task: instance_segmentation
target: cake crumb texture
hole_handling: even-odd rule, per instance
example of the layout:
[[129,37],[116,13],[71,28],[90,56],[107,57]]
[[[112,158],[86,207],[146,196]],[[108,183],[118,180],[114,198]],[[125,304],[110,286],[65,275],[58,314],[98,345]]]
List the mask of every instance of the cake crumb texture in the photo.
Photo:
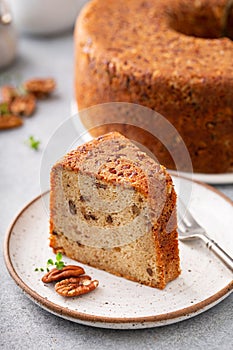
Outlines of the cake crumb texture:
[[54,165],[51,172],[50,213],[50,245],[55,253],[61,252],[71,258],[83,263],[152,287],[164,288],[168,282],[176,278],[180,273],[176,211],[176,195],[171,178],[164,167],[160,165],[123,136],[115,131],[97,138],[85,144],[70,152]]

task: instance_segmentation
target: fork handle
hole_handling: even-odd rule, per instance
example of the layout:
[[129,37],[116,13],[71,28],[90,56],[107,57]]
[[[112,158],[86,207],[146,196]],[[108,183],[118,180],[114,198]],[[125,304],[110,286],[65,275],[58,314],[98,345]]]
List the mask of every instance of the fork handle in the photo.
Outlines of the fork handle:
[[205,235],[201,235],[201,237],[204,241],[209,250],[210,250],[230,269],[233,273],[233,258],[226,253],[216,242]]

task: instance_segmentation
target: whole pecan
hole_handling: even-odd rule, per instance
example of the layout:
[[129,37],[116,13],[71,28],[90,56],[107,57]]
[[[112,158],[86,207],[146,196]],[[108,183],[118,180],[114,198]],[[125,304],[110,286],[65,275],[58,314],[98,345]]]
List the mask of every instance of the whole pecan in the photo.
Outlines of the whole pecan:
[[1,94],[2,98],[3,101],[8,103],[12,102],[12,101],[17,95],[17,89],[14,87],[10,85],[4,85],[6,86],[2,86],[0,90],[1,90]]
[[0,115],[0,129],[6,129],[18,127],[22,125],[23,123],[22,119],[18,116],[11,114],[3,114],[5,115]]
[[51,78],[46,78],[48,79],[33,79],[26,81],[23,85],[25,90],[33,94],[37,98],[44,98],[48,96],[51,92],[53,92],[56,86],[56,84],[55,80]]
[[13,114],[19,115],[23,115],[28,116],[32,115],[35,110],[36,106],[36,101],[35,97],[31,94],[26,94],[28,95],[21,95],[14,98],[10,105],[10,109]]
[[93,280],[88,276],[84,275],[84,276],[69,278],[56,283],[55,285],[55,289],[57,293],[65,297],[72,297],[77,296],[88,293],[92,291],[97,287],[99,283],[97,280]]
[[55,268],[51,270],[42,277],[42,281],[45,283],[55,282],[60,281],[67,278],[72,277],[76,277],[81,275],[85,273],[84,269],[82,267],[74,265],[67,265],[60,270],[56,268]]

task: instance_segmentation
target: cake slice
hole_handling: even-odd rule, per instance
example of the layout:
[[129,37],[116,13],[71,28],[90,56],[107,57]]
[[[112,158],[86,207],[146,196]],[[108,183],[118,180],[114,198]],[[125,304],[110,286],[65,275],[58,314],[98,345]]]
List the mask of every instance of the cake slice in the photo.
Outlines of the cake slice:
[[164,288],[168,282],[174,279],[180,274],[176,212],[176,195],[171,178],[163,166],[158,164],[126,138],[117,132],[113,132],[94,139],[70,152],[54,165],[51,171],[50,218],[50,245],[55,253],[60,252],[77,261],[152,287]]

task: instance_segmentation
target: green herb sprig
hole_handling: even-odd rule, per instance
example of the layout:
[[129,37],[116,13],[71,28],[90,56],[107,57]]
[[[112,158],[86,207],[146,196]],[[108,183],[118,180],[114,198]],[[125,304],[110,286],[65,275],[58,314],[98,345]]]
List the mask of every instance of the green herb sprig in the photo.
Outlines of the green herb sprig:
[[61,270],[65,265],[65,264],[62,260],[62,252],[61,254],[60,252],[56,254],[56,261],[51,260],[53,259],[48,259],[47,264],[47,268],[51,267],[49,266],[54,266],[59,270]]
[[61,259],[63,258],[62,253],[60,253],[60,252],[56,254],[55,261],[52,258],[48,259],[46,266],[46,268],[35,268],[35,272],[40,271],[42,272],[46,270],[48,272],[50,271],[50,267],[55,267],[59,270],[63,270],[62,269],[65,265],[64,261]]
[[35,139],[34,136],[29,136],[28,140],[25,141],[25,145],[26,144],[31,148],[37,151],[39,148],[40,143],[41,143],[40,141]]
[[8,104],[6,102],[2,102],[1,104],[0,102],[0,115],[6,115],[10,113]]
[[44,268],[35,268],[36,273],[38,271],[44,272]]

